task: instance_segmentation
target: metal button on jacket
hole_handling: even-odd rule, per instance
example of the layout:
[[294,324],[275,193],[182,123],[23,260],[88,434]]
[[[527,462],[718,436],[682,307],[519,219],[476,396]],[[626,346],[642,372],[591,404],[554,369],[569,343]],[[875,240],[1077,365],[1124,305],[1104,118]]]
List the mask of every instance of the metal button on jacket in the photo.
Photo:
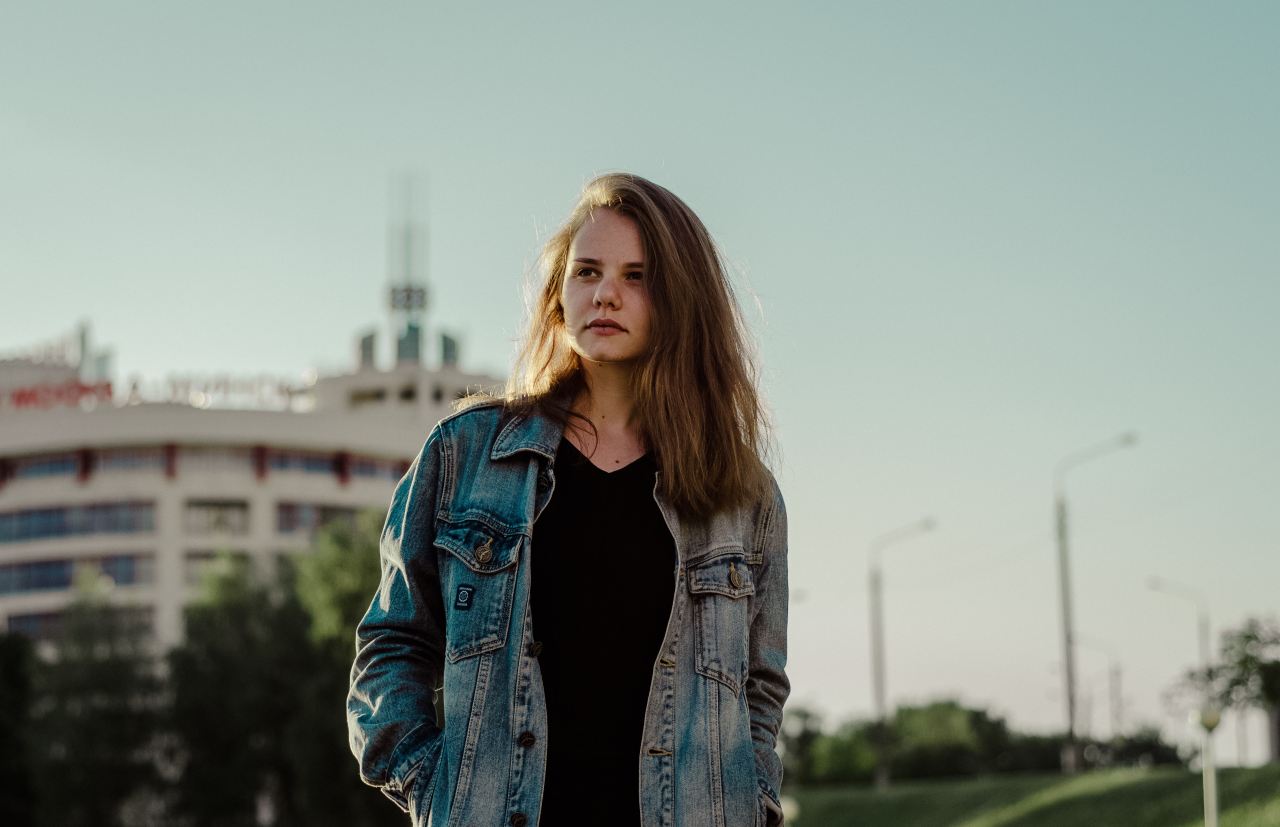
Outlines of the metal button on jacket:
[[493,540],[489,537],[476,551],[476,560],[481,563],[486,563],[490,561],[493,555],[492,548]]
[[520,812],[516,812],[511,815],[510,820],[511,827],[525,827],[528,820],[526,815]]
[[539,657],[543,650],[543,643],[539,641],[532,641],[527,648],[528,655],[535,658]]
[[731,586],[736,589],[741,587],[742,583],[742,578],[735,566],[731,565],[729,575],[729,581]]
[[521,746],[527,748],[532,747],[536,742],[536,737],[532,732],[526,731],[520,735],[517,742]]

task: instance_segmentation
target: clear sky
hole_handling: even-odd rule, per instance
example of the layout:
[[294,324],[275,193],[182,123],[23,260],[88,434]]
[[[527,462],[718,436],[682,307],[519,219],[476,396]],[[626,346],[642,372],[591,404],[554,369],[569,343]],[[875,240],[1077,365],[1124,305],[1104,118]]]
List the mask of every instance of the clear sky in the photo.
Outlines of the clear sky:
[[[1197,586],[1210,602],[1215,629],[1280,609],[1279,258],[1280,6],[1263,2],[1024,3],[343,3],[8,2],[0,11],[0,353],[61,336],[83,317],[116,353],[118,377],[217,372],[286,374],[350,366],[358,329],[383,322],[391,180],[407,169],[429,177],[431,328],[461,335],[467,368],[505,373],[523,314],[520,286],[538,248],[593,173],[622,168],[653,178],[689,201],[724,247],[758,339],[791,521],[793,699],[839,718],[871,712],[866,567],[870,539],[928,513],[940,529],[885,554],[889,696],[894,703],[954,695],[1037,730],[1063,726],[1060,626],[1052,532],[1051,469],[1065,455],[1133,427],[1141,443],[1070,474],[1078,630],[1121,657],[1129,722],[1148,720],[1184,734],[1160,693],[1197,657],[1193,607],[1144,588],[1153,573]],[[1106,655],[1082,649],[1079,667],[1095,733],[1107,733]],[[1228,720],[1220,750],[1235,759],[1235,726]],[[1250,752],[1262,753],[1263,730],[1249,730]]]

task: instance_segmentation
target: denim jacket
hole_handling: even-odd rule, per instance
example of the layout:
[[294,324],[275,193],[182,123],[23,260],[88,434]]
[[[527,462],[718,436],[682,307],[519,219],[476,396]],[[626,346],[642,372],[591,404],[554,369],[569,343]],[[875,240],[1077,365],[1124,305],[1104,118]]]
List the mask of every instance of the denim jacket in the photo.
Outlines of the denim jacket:
[[[409,813],[415,827],[484,827],[537,825],[545,767],[546,708],[529,615],[531,544],[534,522],[554,491],[553,462],[563,427],[542,413],[507,415],[499,403],[486,403],[447,417],[437,425],[395,491],[379,543],[383,579],[358,629],[347,706],[350,742],[364,782],[374,785]],[[678,558],[675,595],[664,639],[654,663],[642,739],[636,750],[638,792],[643,827],[738,827],[781,824],[778,792],[783,770],[774,745],[789,684],[785,671],[788,592],[785,506],[775,483],[763,501],[697,523],[681,519],[662,495],[659,471],[653,496],[674,538]],[[608,669],[608,652],[584,653],[583,669]],[[600,588],[619,589],[626,585],[601,582]]]

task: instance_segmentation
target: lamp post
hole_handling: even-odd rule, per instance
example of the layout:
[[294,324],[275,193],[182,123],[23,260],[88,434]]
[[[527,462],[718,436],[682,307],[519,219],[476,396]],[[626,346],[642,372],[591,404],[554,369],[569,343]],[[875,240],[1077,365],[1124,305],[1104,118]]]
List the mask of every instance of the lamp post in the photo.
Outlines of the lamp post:
[[[1220,721],[1220,712],[1210,695],[1210,689],[1206,684],[1206,695],[1199,710],[1193,712],[1190,718],[1202,728],[1202,774],[1205,820],[1206,827],[1217,827],[1217,808],[1216,773],[1212,741],[1213,733]],[[1199,656],[1202,669],[1207,671],[1210,666],[1210,620],[1206,601],[1200,592],[1190,587],[1158,577],[1150,577],[1147,584],[1151,590],[1186,600],[1196,606],[1198,619]]]
[[1109,663],[1108,674],[1110,733],[1113,740],[1122,736],[1123,729],[1122,667],[1119,656],[1114,648],[1102,641],[1092,637],[1078,636],[1076,640],[1077,644],[1107,656]]
[[1064,655],[1064,675],[1066,686],[1067,720],[1067,734],[1062,756],[1063,770],[1068,773],[1076,772],[1080,764],[1076,739],[1076,675],[1074,629],[1069,561],[1068,514],[1065,490],[1065,476],[1068,471],[1088,462],[1135,444],[1138,440],[1135,432],[1127,432],[1106,441],[1073,453],[1060,460],[1054,472],[1055,513]]
[[1218,812],[1216,782],[1216,769],[1213,748],[1213,732],[1220,722],[1220,711],[1213,701],[1207,700],[1198,712],[1192,714],[1203,730],[1202,772],[1205,822],[1205,827],[1218,827]]
[[878,789],[886,789],[889,785],[886,696],[885,683],[882,578],[880,558],[881,552],[890,545],[934,529],[937,523],[931,518],[924,518],[878,537],[871,544],[869,550],[869,600],[871,615],[873,693],[878,730],[877,745],[877,763],[875,773],[875,784]]

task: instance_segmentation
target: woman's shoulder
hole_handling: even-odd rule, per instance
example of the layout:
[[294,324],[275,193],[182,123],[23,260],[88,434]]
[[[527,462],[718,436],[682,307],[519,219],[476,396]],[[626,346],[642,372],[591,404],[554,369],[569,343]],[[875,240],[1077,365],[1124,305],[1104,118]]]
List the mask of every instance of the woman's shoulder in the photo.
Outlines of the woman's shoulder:
[[437,437],[453,442],[458,440],[471,441],[487,437],[491,440],[509,416],[505,400],[500,397],[488,397],[468,396],[456,402],[454,411],[440,419],[433,429]]
[[769,512],[781,508],[785,508],[782,491],[774,472],[769,466],[762,461],[759,468],[759,478],[753,490],[753,494],[744,505],[745,511],[755,519],[766,519]]
[[748,510],[752,527],[755,547],[761,549],[770,544],[770,539],[780,528],[785,536],[786,528],[786,506],[780,486],[773,472],[765,466],[763,470],[763,478],[759,493]]
[[562,424],[544,410],[539,401],[513,400],[491,396],[480,397],[472,396],[460,401],[457,410],[440,420],[433,432],[450,450],[463,452],[476,451],[492,452],[494,460],[527,450],[553,457],[561,435]]

